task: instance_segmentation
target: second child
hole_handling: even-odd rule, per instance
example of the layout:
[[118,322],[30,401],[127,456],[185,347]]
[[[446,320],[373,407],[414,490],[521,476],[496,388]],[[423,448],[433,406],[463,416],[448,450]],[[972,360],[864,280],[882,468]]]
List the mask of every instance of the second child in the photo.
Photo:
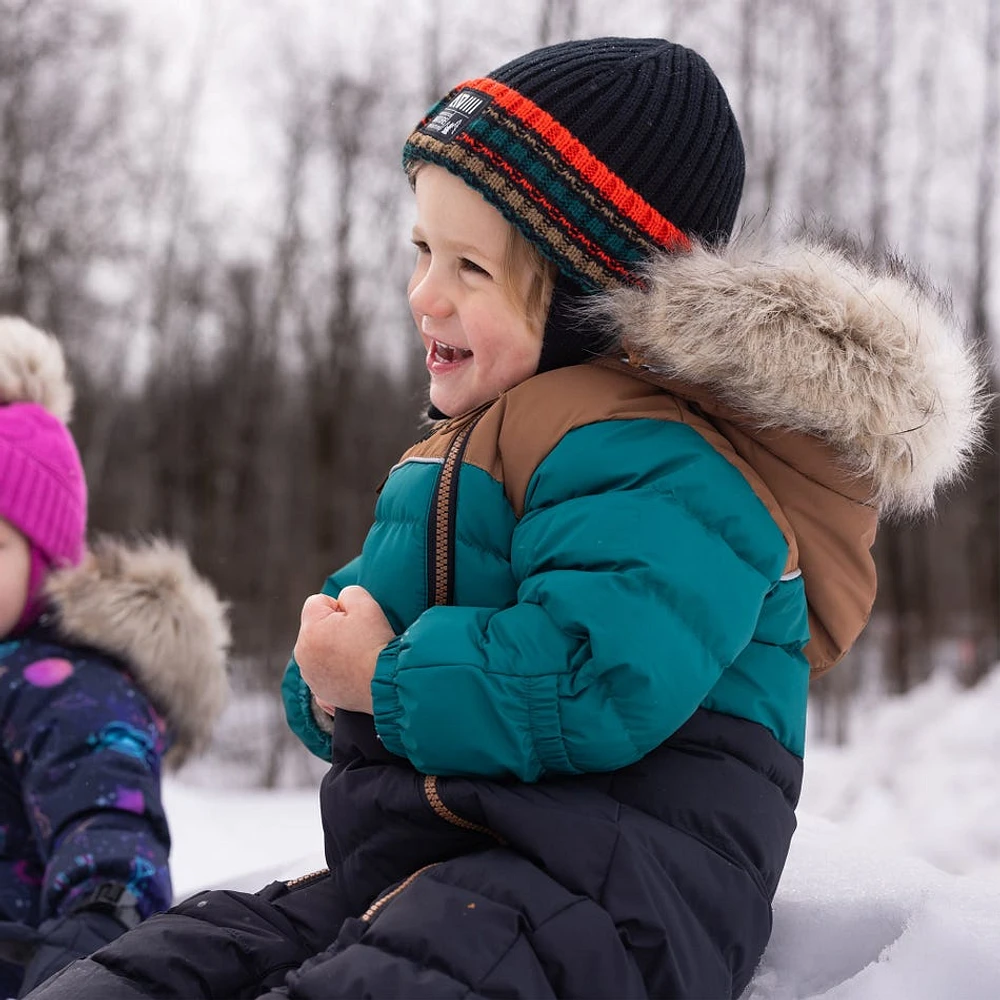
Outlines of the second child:
[[93,951],[172,903],[169,823],[162,804],[162,766],[177,764],[206,745],[227,690],[225,666],[229,639],[225,608],[179,547],[156,541],[129,545],[105,537],[86,550],[87,490],[79,454],[67,425],[73,396],[58,341],[22,320],[0,316],[0,996],[21,996],[75,959]]

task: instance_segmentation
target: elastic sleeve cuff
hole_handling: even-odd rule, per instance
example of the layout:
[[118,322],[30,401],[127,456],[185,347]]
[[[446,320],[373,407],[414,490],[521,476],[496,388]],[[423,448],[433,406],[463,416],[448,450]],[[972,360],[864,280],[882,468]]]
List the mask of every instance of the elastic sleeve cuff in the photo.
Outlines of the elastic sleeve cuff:
[[281,690],[287,721],[291,729],[311,753],[327,762],[331,761],[332,755],[331,735],[320,728],[313,713],[313,699],[311,691],[302,678],[298,665],[293,658],[289,661],[281,686]]
[[402,638],[398,635],[384,647],[378,658],[371,688],[373,705],[373,713],[376,731],[386,749],[399,756],[407,756],[402,742],[400,727],[403,711],[395,681]]
[[566,774],[581,773],[581,769],[574,765],[569,757],[560,716],[560,695],[557,676],[549,675],[524,680],[524,695],[528,703],[531,726],[532,746],[544,772]]

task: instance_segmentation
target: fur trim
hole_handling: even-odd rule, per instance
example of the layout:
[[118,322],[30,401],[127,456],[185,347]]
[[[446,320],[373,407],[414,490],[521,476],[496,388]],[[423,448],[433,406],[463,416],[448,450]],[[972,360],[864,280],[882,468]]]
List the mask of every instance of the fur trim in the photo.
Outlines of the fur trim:
[[60,631],[68,638],[110,652],[127,662],[135,678],[175,734],[175,742],[166,759],[171,766],[178,767],[192,754],[205,749],[228,694],[226,663],[230,639],[227,609],[211,585],[195,571],[185,550],[158,539],[130,547],[119,541],[101,539],[79,567],[60,570],[51,575],[45,589],[56,608]]
[[961,475],[981,437],[986,400],[984,375],[945,302],[894,257],[878,259],[846,244],[837,247],[806,236],[775,249],[743,236],[717,252],[697,245],[689,254],[661,255],[646,268],[647,290],[621,289],[595,300],[587,312],[612,325],[634,360],[692,384],[707,386],[758,427],[784,428],[822,438],[844,455],[849,468],[873,482],[874,500],[885,512],[913,513],[933,506],[935,490]]
[[74,398],[73,390],[67,376],[64,355],[59,342],[53,337],[18,317],[0,315],[0,405],[21,402],[37,403],[63,423],[68,423],[71,416]]

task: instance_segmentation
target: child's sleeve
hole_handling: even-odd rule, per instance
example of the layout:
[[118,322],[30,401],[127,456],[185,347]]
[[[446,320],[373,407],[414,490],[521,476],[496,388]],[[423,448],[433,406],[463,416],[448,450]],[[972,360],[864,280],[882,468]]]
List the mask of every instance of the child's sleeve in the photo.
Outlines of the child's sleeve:
[[[331,759],[331,743],[332,725],[325,724],[323,718],[325,713],[317,706],[310,690],[302,678],[298,665],[293,656],[287,664],[281,686],[281,692],[287,722],[292,731],[315,756],[327,761]],[[329,576],[321,589],[322,593],[335,598],[343,588],[357,583],[361,556],[358,556],[339,570]]]
[[126,672],[97,654],[64,658],[57,654],[9,669],[19,672],[8,693],[2,736],[5,751],[16,770],[29,832],[45,865],[43,873],[26,873],[25,877],[41,877],[41,920],[62,915],[105,882],[128,887],[143,918],[172,904],[168,858],[170,839],[161,793],[161,763],[167,745],[164,723]]
[[530,782],[546,774],[603,771],[625,766],[644,756],[688,719],[754,634],[763,603],[783,571],[788,547],[779,529],[742,475],[688,426],[657,421],[615,421],[588,426],[569,433],[541,463],[528,486],[524,512],[514,532],[510,562],[518,584],[517,603],[504,609],[444,606],[430,608],[382,651],[372,687],[377,730],[385,746],[427,773],[513,776]]

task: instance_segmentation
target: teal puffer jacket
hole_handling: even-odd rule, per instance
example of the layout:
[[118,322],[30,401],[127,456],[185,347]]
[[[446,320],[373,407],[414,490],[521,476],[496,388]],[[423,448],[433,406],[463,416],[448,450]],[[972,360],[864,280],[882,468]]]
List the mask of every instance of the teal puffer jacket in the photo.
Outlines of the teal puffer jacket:
[[[436,607],[427,582],[429,522],[446,449],[464,422],[451,420],[404,456],[386,479],[361,556],[327,580],[324,591],[334,596],[347,584],[361,584],[381,605],[398,636],[380,654],[372,688],[377,732],[385,746],[426,773],[509,776],[532,782],[546,775],[614,770],[638,760],[669,737],[700,706],[761,723],[790,751],[802,755],[809,664],[802,650],[810,635],[801,573],[788,571],[789,544],[745,476],[696,429],[697,420],[674,396],[621,373],[585,366],[537,376],[505,394],[477,424],[460,467],[455,515],[453,604]],[[283,691],[290,725],[311,750],[328,760],[330,740],[316,717],[294,659],[287,668]],[[568,419],[565,407],[546,406],[553,398],[585,400]],[[532,428],[532,445],[524,446],[524,426]]]

